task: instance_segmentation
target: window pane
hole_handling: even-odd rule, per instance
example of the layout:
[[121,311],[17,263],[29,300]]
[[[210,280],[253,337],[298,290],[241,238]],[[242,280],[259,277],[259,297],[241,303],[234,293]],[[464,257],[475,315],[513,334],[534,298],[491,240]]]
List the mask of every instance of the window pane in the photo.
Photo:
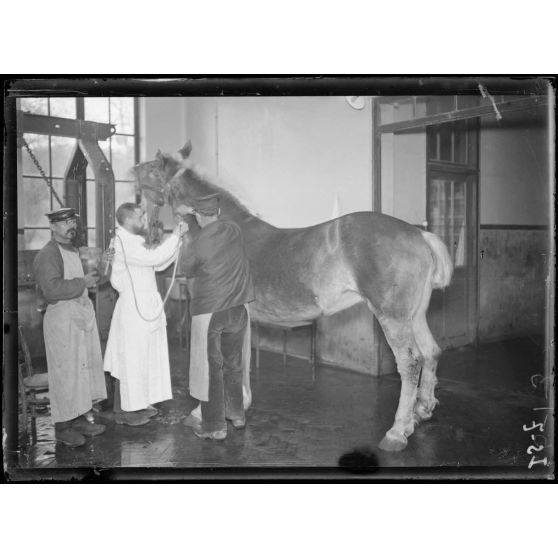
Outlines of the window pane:
[[466,219],[466,197],[465,182],[454,182],[454,200],[453,209],[454,213],[453,218],[453,247],[452,251],[454,255],[454,266],[465,266],[465,245],[466,237],[465,233]]
[[452,127],[450,122],[450,125],[440,125],[439,129],[440,145],[440,160],[445,161],[451,161],[452,141]]
[[441,237],[448,249],[455,267],[466,266],[466,182],[440,179],[432,179],[429,188],[429,209],[428,214],[429,230]]
[[50,196],[50,191],[45,182],[42,178],[23,178],[23,195],[24,199],[23,207],[24,223],[19,225],[28,226],[49,228],[49,223],[44,214],[51,211]]
[[467,122],[463,120],[461,121],[456,121],[454,127],[454,147],[453,162],[461,164],[467,164],[466,139],[466,133]]
[[[52,179],[51,183],[58,196],[62,202],[63,206],[66,206],[66,201],[64,198],[64,183],[63,179]],[[52,206],[53,210],[59,209],[59,204],[54,196],[52,196]],[[46,183],[44,183],[45,187],[46,189]]]
[[21,98],[21,110],[25,112],[30,112],[35,114],[39,114],[48,115],[48,98]]
[[76,98],[50,98],[50,112],[51,116],[75,119],[76,117]]
[[42,248],[46,243],[50,241],[51,237],[51,233],[50,229],[30,230],[28,229],[24,231],[24,242],[26,250],[37,250]]
[[111,140],[112,162],[113,171],[116,180],[133,180],[133,174],[130,172],[134,164],[134,138],[132,137],[114,135]]
[[437,127],[431,126],[427,128],[427,158],[430,160],[438,160],[438,152],[437,148],[438,142],[438,136]]
[[135,184],[126,182],[116,182],[115,187],[115,207],[117,208],[123,203],[130,202],[135,204]]
[[96,247],[96,230],[94,229],[88,229],[88,246],[91,247]]
[[133,134],[134,130],[134,102],[133,98],[110,98],[110,115],[111,123],[115,124],[117,133],[123,134]]
[[87,180],[86,192],[87,202],[87,207],[88,225],[95,226],[96,220],[96,201],[95,180]]
[[52,169],[52,176],[64,177],[67,168],[70,163],[70,160],[76,145],[76,140],[72,138],[68,138],[52,136],[51,141]]
[[90,97],[84,98],[85,120],[93,121],[103,123],[109,123],[109,98]]
[[[50,171],[49,162],[48,140],[49,136],[33,134],[24,134],[24,138],[28,144],[36,158],[46,174],[49,175]],[[25,147],[22,147],[22,154],[23,174],[28,174],[37,176],[41,176],[39,171],[31,159]]]

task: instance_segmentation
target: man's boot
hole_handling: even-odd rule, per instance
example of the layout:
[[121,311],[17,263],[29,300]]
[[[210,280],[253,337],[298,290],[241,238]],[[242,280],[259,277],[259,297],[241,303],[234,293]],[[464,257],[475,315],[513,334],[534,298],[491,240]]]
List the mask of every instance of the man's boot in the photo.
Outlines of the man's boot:
[[130,426],[141,426],[149,423],[150,417],[145,414],[141,411],[127,412],[122,410],[121,406],[120,389],[120,381],[115,379],[114,386],[114,419],[117,424],[122,424]]
[[84,436],[89,437],[93,437],[102,434],[106,429],[105,425],[100,424],[90,423],[83,415],[78,417],[72,421],[72,428],[79,433]]
[[70,447],[78,447],[85,444],[86,440],[84,436],[73,428],[73,421],[68,421],[64,422],[59,422],[55,423],[55,437],[56,441]]

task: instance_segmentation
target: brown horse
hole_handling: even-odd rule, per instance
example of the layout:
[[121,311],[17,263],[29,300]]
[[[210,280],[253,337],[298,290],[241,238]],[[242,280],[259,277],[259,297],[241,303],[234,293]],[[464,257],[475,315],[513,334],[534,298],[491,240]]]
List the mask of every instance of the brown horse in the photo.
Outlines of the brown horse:
[[437,363],[441,352],[427,325],[426,316],[432,289],[445,287],[451,282],[452,264],[446,247],[438,237],[393,217],[373,212],[356,212],[312,227],[293,229],[276,228],[251,214],[232,194],[208,180],[189,160],[191,149],[189,142],[176,157],[158,153],[156,160],[137,165],[135,170],[140,188],[158,205],[169,203],[175,208],[191,205],[190,198],[216,192],[221,194],[222,218],[234,220],[242,228],[255,285],[256,300],[250,308],[252,318],[273,322],[308,320],[340,311],[364,300],[378,320],[393,351],[402,383],[399,403],[394,424],[378,445],[382,450],[397,451],[405,448],[416,424],[431,417],[437,401],[434,395]]

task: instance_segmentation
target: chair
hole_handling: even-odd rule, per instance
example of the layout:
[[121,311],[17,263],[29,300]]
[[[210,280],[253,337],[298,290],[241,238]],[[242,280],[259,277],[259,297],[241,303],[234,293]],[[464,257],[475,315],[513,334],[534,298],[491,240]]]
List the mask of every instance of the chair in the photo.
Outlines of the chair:
[[48,391],[48,376],[46,372],[36,372],[33,367],[30,351],[21,326],[18,326],[19,351],[18,366],[18,379],[22,410],[22,416],[25,432],[28,432],[28,411],[31,416],[33,426],[37,415],[37,408],[45,408],[50,402],[48,397],[37,397],[37,393]]

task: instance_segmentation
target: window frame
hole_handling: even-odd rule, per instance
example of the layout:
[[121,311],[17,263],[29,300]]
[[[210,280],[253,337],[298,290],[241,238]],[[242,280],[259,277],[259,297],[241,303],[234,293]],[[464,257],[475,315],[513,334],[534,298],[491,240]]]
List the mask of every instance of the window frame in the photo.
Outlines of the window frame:
[[[116,136],[133,138],[133,164],[139,163],[140,141],[139,99],[135,97],[127,97],[133,99],[133,109],[132,120],[133,132],[118,133],[118,125],[115,124],[117,131],[108,141],[107,157],[112,169],[113,157],[113,137]],[[45,174],[52,184],[56,181],[63,181],[65,177],[53,173],[53,146],[52,135],[46,133],[48,148],[48,169],[44,168]],[[22,216],[23,222],[17,226],[22,238],[23,249],[27,249],[25,238],[25,231],[50,231],[50,227],[33,224],[29,226],[25,221],[25,216]],[[75,97],[75,120],[85,120],[85,97]],[[24,195],[26,179],[39,179],[44,181],[37,168],[36,174],[24,173],[22,164],[21,173],[21,194]],[[134,184],[135,181],[115,177],[115,196],[119,184]],[[90,219],[87,224],[88,239],[91,237],[91,232],[96,230],[95,221]],[[49,210],[52,211],[58,208],[51,190],[49,196]],[[121,97],[107,96],[102,98],[106,99],[108,104],[108,113],[109,123],[111,123],[111,98],[123,98]],[[52,117],[51,99],[60,97],[49,96],[45,97],[47,101],[47,115]],[[92,178],[86,178],[87,188],[96,181]]]

